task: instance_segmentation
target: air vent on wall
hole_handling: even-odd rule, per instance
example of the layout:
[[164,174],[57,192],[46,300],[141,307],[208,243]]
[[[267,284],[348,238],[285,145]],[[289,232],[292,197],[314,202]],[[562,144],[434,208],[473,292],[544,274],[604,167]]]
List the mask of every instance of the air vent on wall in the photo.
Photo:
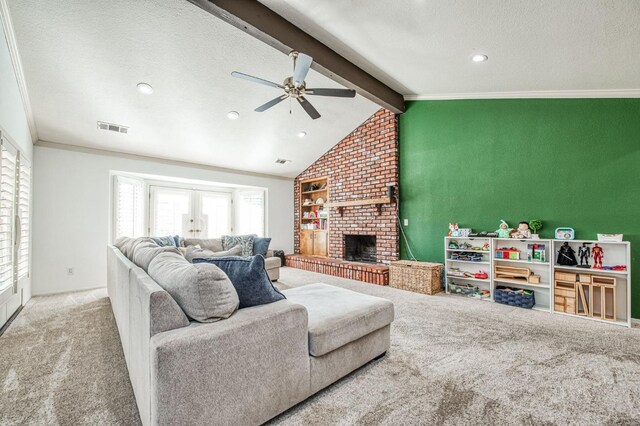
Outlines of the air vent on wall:
[[289,163],[292,161],[290,160],[278,158],[275,162],[278,164],[284,164]]
[[127,134],[129,128],[125,126],[117,125],[115,124],[98,121],[97,124],[98,129],[103,130],[110,131]]

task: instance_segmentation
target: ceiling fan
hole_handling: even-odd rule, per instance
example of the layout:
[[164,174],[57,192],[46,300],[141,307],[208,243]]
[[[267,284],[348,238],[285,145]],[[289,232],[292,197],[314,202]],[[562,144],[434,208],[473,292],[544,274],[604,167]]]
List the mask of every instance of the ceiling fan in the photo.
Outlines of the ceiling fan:
[[284,90],[284,94],[262,105],[255,109],[256,112],[263,112],[288,98],[296,99],[311,118],[314,119],[320,118],[321,115],[305,97],[307,95],[341,97],[354,98],[356,93],[355,90],[349,89],[321,88],[312,89],[306,87],[305,79],[310,68],[313,58],[303,53],[292,51],[289,55],[293,62],[293,76],[286,78],[282,85],[256,77],[235,71],[231,73],[232,76],[249,81]]

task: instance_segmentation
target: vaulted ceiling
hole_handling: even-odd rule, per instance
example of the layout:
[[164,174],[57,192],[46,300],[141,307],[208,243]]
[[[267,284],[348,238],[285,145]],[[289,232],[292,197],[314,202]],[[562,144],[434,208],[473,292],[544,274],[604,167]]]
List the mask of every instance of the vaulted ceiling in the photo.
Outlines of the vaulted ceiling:
[[[39,138],[46,141],[138,154],[291,177],[298,174],[376,111],[378,106],[359,96],[354,99],[315,97],[309,99],[323,116],[317,120],[311,120],[299,105],[285,101],[263,113],[253,112],[254,108],[280,95],[280,90],[232,78],[231,72],[236,70],[280,83],[292,73],[292,63],[287,56],[184,0],[110,1],[61,0],[44,2],[39,0],[8,0]],[[307,78],[308,87],[342,87],[312,70]],[[130,127],[126,135],[96,129],[98,120]],[[138,82],[147,82],[155,88],[153,95],[142,95],[135,90]],[[228,111],[240,112],[239,120],[228,120]],[[278,157],[293,161],[283,165],[274,163]],[[304,130],[308,135],[301,140],[296,134]]]

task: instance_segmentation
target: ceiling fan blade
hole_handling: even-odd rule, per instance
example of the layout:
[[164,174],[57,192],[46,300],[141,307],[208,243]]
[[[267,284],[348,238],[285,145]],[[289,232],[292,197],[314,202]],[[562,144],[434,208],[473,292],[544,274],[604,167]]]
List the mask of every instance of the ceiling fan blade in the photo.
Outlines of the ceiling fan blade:
[[311,95],[321,96],[344,97],[354,98],[356,94],[356,91],[351,89],[344,89],[322,88],[316,89],[306,89],[304,94]]
[[300,86],[304,81],[307,75],[311,65],[313,58],[303,53],[298,53],[295,63],[293,79],[295,86]]
[[302,96],[301,96],[297,98],[298,101],[302,107],[312,119],[316,119],[321,117],[321,116],[317,110]]
[[249,81],[257,83],[276,88],[284,89],[284,86],[281,85],[276,83],[259,78],[235,71],[231,73],[232,76]]
[[254,111],[259,112],[263,112],[281,102],[287,98],[289,96],[285,94],[270,101],[256,108]]

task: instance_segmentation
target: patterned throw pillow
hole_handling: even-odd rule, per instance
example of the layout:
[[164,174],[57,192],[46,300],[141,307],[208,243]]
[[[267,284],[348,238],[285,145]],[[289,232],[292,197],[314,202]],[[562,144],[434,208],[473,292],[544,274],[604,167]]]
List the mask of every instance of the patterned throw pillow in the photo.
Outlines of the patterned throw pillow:
[[229,250],[238,245],[240,245],[242,249],[242,256],[253,256],[253,241],[256,236],[254,233],[250,235],[223,235],[222,240],[223,250]]

